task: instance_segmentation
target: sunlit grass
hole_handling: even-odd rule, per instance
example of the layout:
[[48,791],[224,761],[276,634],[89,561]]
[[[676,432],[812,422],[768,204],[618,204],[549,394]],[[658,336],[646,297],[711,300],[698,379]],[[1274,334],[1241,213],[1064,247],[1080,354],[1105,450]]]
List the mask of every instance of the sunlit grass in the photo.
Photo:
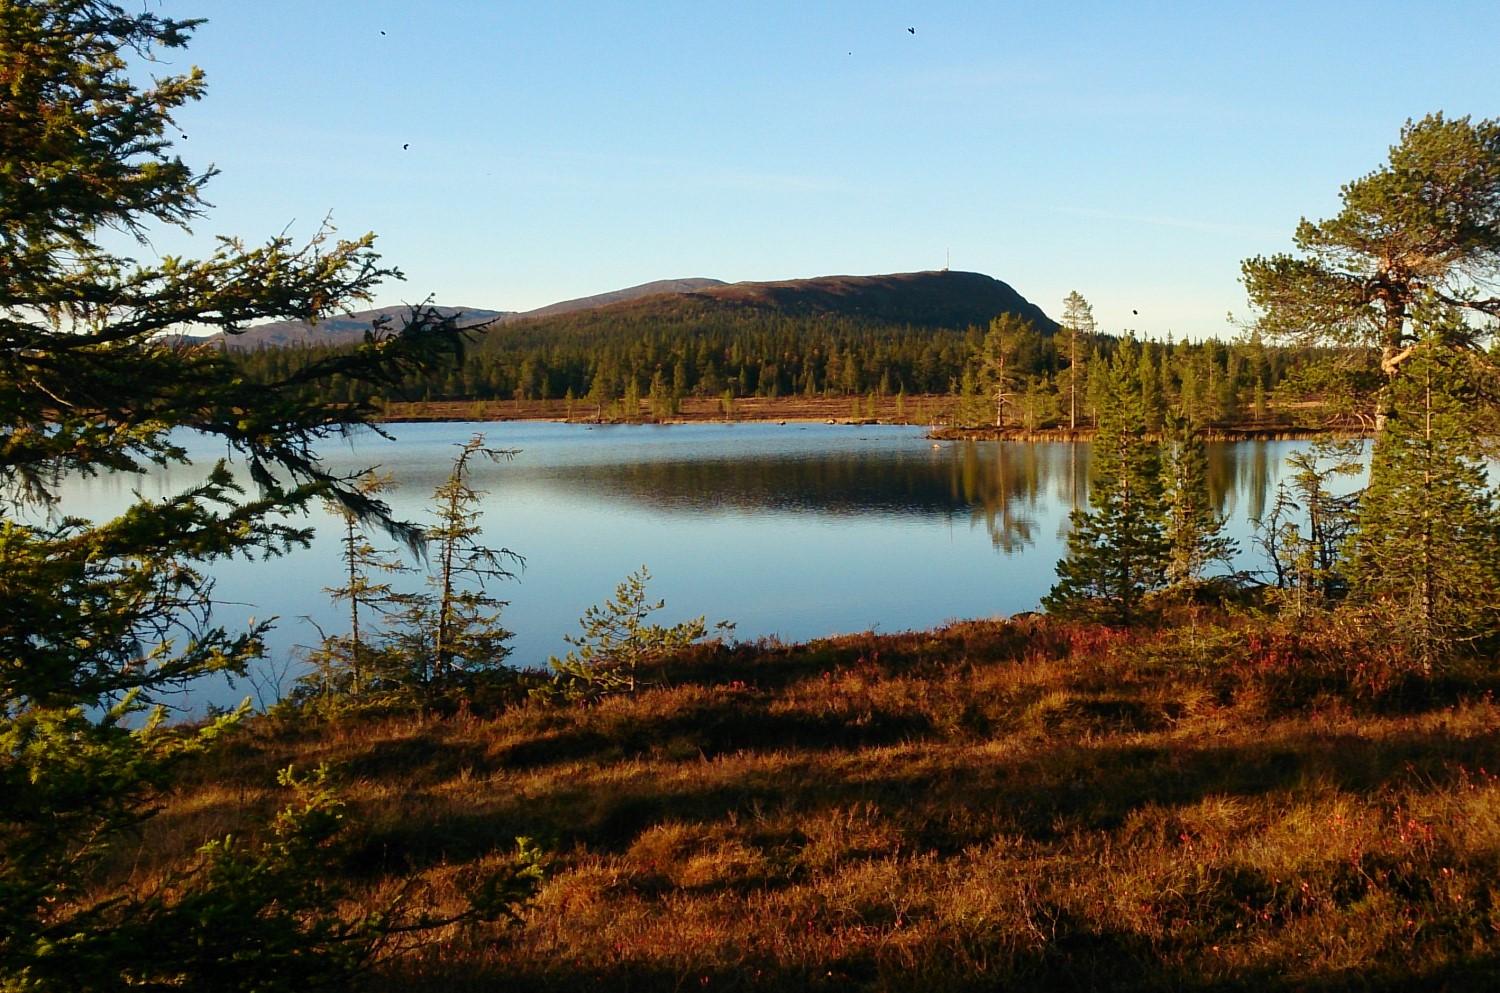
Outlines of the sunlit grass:
[[1362,645],[1352,629],[1219,616],[1158,631],[1119,632],[1046,620],[959,624],[936,632],[843,638],[806,645],[705,646],[665,667],[653,688],[586,706],[521,701],[480,714],[265,718],[194,770],[121,870],[134,886],[206,837],[248,829],[276,803],[267,786],[279,765],[328,763],[339,772],[354,821],[349,877],[371,901],[414,874],[435,911],[461,907],[468,883],[526,834],[550,851],[549,877],[516,923],[450,929],[392,955],[370,979],[381,989],[874,989],[878,990],[1484,988],[1500,974],[1500,718],[1486,665],[1420,678],[1397,657]]

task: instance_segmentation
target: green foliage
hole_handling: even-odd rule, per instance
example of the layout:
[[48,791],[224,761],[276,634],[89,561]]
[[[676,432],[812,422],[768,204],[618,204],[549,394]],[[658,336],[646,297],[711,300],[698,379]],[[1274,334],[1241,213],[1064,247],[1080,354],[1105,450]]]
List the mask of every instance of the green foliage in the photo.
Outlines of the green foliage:
[[514,578],[507,566],[524,564],[520,556],[506,548],[494,549],[482,543],[481,502],[485,494],[468,483],[474,457],[496,462],[514,457],[515,451],[486,448],[481,434],[460,445],[448,478],[433,491],[437,522],[423,531],[432,548],[427,592],[402,595],[402,608],[395,612],[382,656],[388,666],[382,675],[387,686],[419,688],[431,692],[461,687],[477,674],[503,670],[512,632],[500,625],[499,614],[506,603],[486,591],[490,582]]
[[337,913],[345,890],[336,883],[339,840],[344,824],[343,806],[323,766],[301,778],[290,767],[281,771],[277,781],[294,793],[293,801],[276,816],[270,837],[257,844],[232,836],[205,844],[195,865],[178,872],[151,894],[133,920],[122,922],[116,941],[131,937],[139,960],[120,963],[113,954],[101,962],[100,986],[106,985],[113,970],[131,984],[276,993],[341,987],[376,954],[386,937],[381,914],[346,921]]
[[1208,486],[1208,461],[1206,445],[1200,430],[1178,418],[1171,426],[1167,466],[1168,484],[1168,511],[1166,533],[1170,554],[1167,575],[1171,585],[1192,585],[1200,581],[1212,563],[1228,564],[1237,550],[1236,543],[1222,533],[1228,516],[1222,515],[1211,505]]
[[[703,616],[668,627],[647,622],[650,615],[664,607],[664,601],[647,602],[646,586],[651,576],[644,565],[617,586],[614,598],[588,608],[580,621],[583,634],[564,636],[568,643],[576,647],[563,658],[551,657],[548,662],[558,674],[568,696],[591,698],[614,692],[633,693],[651,670],[673,654],[707,637],[708,627]],[[733,626],[720,621],[714,628],[723,632]]]
[[1058,581],[1041,603],[1048,612],[1065,616],[1098,617],[1123,626],[1139,619],[1144,595],[1165,585],[1171,550],[1166,532],[1166,506],[1159,446],[1146,438],[1145,416],[1138,386],[1135,344],[1128,339],[1110,363],[1107,398],[1099,413],[1100,422],[1093,453],[1089,509],[1072,511],[1067,557],[1057,564]]
[[[203,93],[199,71],[151,78],[134,59],[182,48],[196,23],[129,11],[106,0],[40,0],[0,5],[0,264],[0,796],[0,988],[115,989],[139,956],[237,940],[231,923],[178,915],[169,946],[141,936],[158,915],[153,893],[127,892],[100,905],[89,902],[86,883],[115,843],[144,821],[179,758],[214,741],[225,722],[169,733],[151,721],[129,720],[162,696],[209,672],[241,673],[260,654],[263,625],[236,634],[214,624],[205,563],[232,556],[268,557],[306,543],[310,534],[281,520],[322,496],[408,540],[420,535],[390,518],[379,501],[321,465],[315,444],[366,423],[374,410],[360,401],[328,403],[317,396],[337,376],[368,390],[431,370],[462,344],[454,320],[417,308],[399,334],[373,327],[362,346],[250,382],[220,348],[179,341],[180,333],[205,326],[231,334],[264,319],[316,319],[368,300],[374,284],[395,272],[381,266],[370,237],[338,242],[326,228],[300,247],[283,235],[256,249],[226,237],[207,260],[170,258],[146,265],[103,248],[97,239],[106,228],[142,235],[152,224],[184,225],[201,214],[200,176],[169,153],[172,113]],[[162,500],[139,498],[114,520],[89,522],[58,514],[57,489],[64,478],[187,462],[174,430],[211,434],[242,464],[256,492],[249,496],[224,461],[206,468],[201,482]]]
[[122,933],[122,921],[138,927],[150,910],[138,901],[111,901],[102,905],[79,899],[116,840],[141,822],[142,804],[157,796],[167,783],[172,763],[206,748],[243,714],[243,709],[187,734],[161,728],[162,712],[154,712],[143,728],[128,726],[144,709],[137,689],[96,717],[81,707],[28,707],[9,714],[0,726],[0,790],[7,799],[0,815],[0,989],[71,990],[114,988],[97,980],[133,945],[128,929]]
[[1444,330],[1452,327],[1452,314],[1447,322],[1435,322],[1391,388],[1392,414],[1373,451],[1370,482],[1359,505],[1360,523],[1350,563],[1351,590],[1359,600],[1381,604],[1391,617],[1393,627],[1425,665],[1435,665],[1462,649],[1486,644],[1500,629],[1500,510],[1489,482],[1482,442],[1474,429],[1480,382],[1486,377],[1471,357],[1444,345]]
[[[1243,278],[1252,303],[1260,312],[1259,326],[1266,334],[1286,340],[1379,345],[1386,374],[1392,374],[1408,354],[1403,350],[1415,337],[1410,323],[1415,306],[1428,293],[1445,305],[1492,317],[1500,312],[1500,300],[1488,295],[1487,285],[1500,270],[1500,121],[1448,118],[1437,112],[1405,125],[1386,165],[1342,187],[1340,213],[1328,221],[1299,223],[1294,239],[1300,254],[1253,258],[1242,264]],[[1479,325],[1469,327],[1470,345],[1477,345],[1489,330]]]
[[1313,442],[1306,451],[1295,452],[1286,460],[1293,471],[1289,482],[1278,483],[1277,497],[1268,516],[1256,523],[1257,543],[1264,551],[1282,601],[1299,614],[1344,597],[1348,587],[1345,558],[1348,542],[1355,529],[1359,493],[1334,493],[1329,487],[1336,478],[1357,475],[1362,468],[1359,443],[1325,438]]

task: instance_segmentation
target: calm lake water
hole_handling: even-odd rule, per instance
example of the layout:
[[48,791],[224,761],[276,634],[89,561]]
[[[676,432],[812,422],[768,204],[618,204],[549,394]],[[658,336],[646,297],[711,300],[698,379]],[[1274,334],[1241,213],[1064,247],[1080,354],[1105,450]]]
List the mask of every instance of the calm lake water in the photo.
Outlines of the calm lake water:
[[[702,614],[736,623],[735,638],[800,640],[839,633],[927,628],[951,619],[1002,616],[1036,608],[1064,551],[1069,510],[1087,499],[1088,446],[1062,443],[933,443],[918,428],[753,424],[601,427],[520,422],[395,425],[393,442],[371,434],[324,452],[331,466],[352,470],[375,466],[394,473],[400,487],[389,498],[399,517],[426,522],[429,495],[448,473],[457,445],[482,432],[490,446],[518,452],[508,463],[476,463],[472,483],[484,491],[486,541],[524,556],[525,568],[493,591],[509,601],[503,623],[515,631],[513,664],[544,668],[587,607],[602,602],[626,575],[646,564],[652,573],[650,596],[667,601],[658,619],[667,623]],[[220,622],[236,624],[251,616],[278,618],[268,673],[294,676],[296,648],[317,641],[316,621],[331,633],[344,631],[342,614],[322,590],[339,581],[336,521],[319,511],[307,521],[320,531],[314,547],[270,562],[233,562],[217,568]],[[1250,523],[1270,506],[1286,457],[1305,442],[1211,444],[1211,495],[1241,540],[1241,567],[1257,566]],[[136,489],[148,497],[176,492],[196,481],[222,450],[200,440],[188,443],[195,465],[156,475],[76,481],[64,493],[63,512],[98,517],[118,509]],[[239,685],[203,687],[191,705],[233,703],[257,688]]]

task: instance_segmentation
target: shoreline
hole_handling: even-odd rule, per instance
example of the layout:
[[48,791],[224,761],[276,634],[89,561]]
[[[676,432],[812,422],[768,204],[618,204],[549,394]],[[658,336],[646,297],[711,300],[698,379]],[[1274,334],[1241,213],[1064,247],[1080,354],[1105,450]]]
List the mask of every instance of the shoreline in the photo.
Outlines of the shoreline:
[[[944,395],[913,396],[741,398],[727,402],[719,398],[685,397],[674,414],[655,415],[642,411],[635,417],[615,416],[579,400],[437,401],[388,403],[376,423],[395,423],[539,421],[595,425],[652,424],[658,425],[720,423],[815,424],[850,426],[925,426],[927,438],[938,441],[1084,442],[1094,439],[1095,428],[956,427],[943,422],[955,399]],[[1369,438],[1368,430],[1333,427],[1315,428],[1297,425],[1280,416],[1270,423],[1210,425],[1203,429],[1207,441],[1267,441],[1310,440],[1324,437]]]

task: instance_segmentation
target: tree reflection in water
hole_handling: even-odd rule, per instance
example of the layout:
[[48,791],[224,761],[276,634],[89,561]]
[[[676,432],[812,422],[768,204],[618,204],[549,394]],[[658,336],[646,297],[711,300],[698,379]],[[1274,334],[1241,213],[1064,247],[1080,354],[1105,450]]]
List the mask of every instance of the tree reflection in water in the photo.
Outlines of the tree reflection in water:
[[[1057,519],[1057,537],[1065,537],[1069,526],[1066,509],[1086,505],[1089,489],[1090,444],[1051,442],[954,442],[931,447],[924,458],[911,451],[853,445],[831,458],[828,452],[743,452],[724,457],[702,449],[691,455],[557,467],[548,482],[566,489],[584,488],[597,496],[629,501],[665,511],[695,513],[730,510],[754,514],[798,512],[839,516],[852,514],[960,518],[985,528],[996,551],[1009,555],[1034,545],[1041,520]],[[1280,468],[1267,443],[1210,443],[1209,498],[1219,513],[1256,519],[1263,513],[1267,494]]]

